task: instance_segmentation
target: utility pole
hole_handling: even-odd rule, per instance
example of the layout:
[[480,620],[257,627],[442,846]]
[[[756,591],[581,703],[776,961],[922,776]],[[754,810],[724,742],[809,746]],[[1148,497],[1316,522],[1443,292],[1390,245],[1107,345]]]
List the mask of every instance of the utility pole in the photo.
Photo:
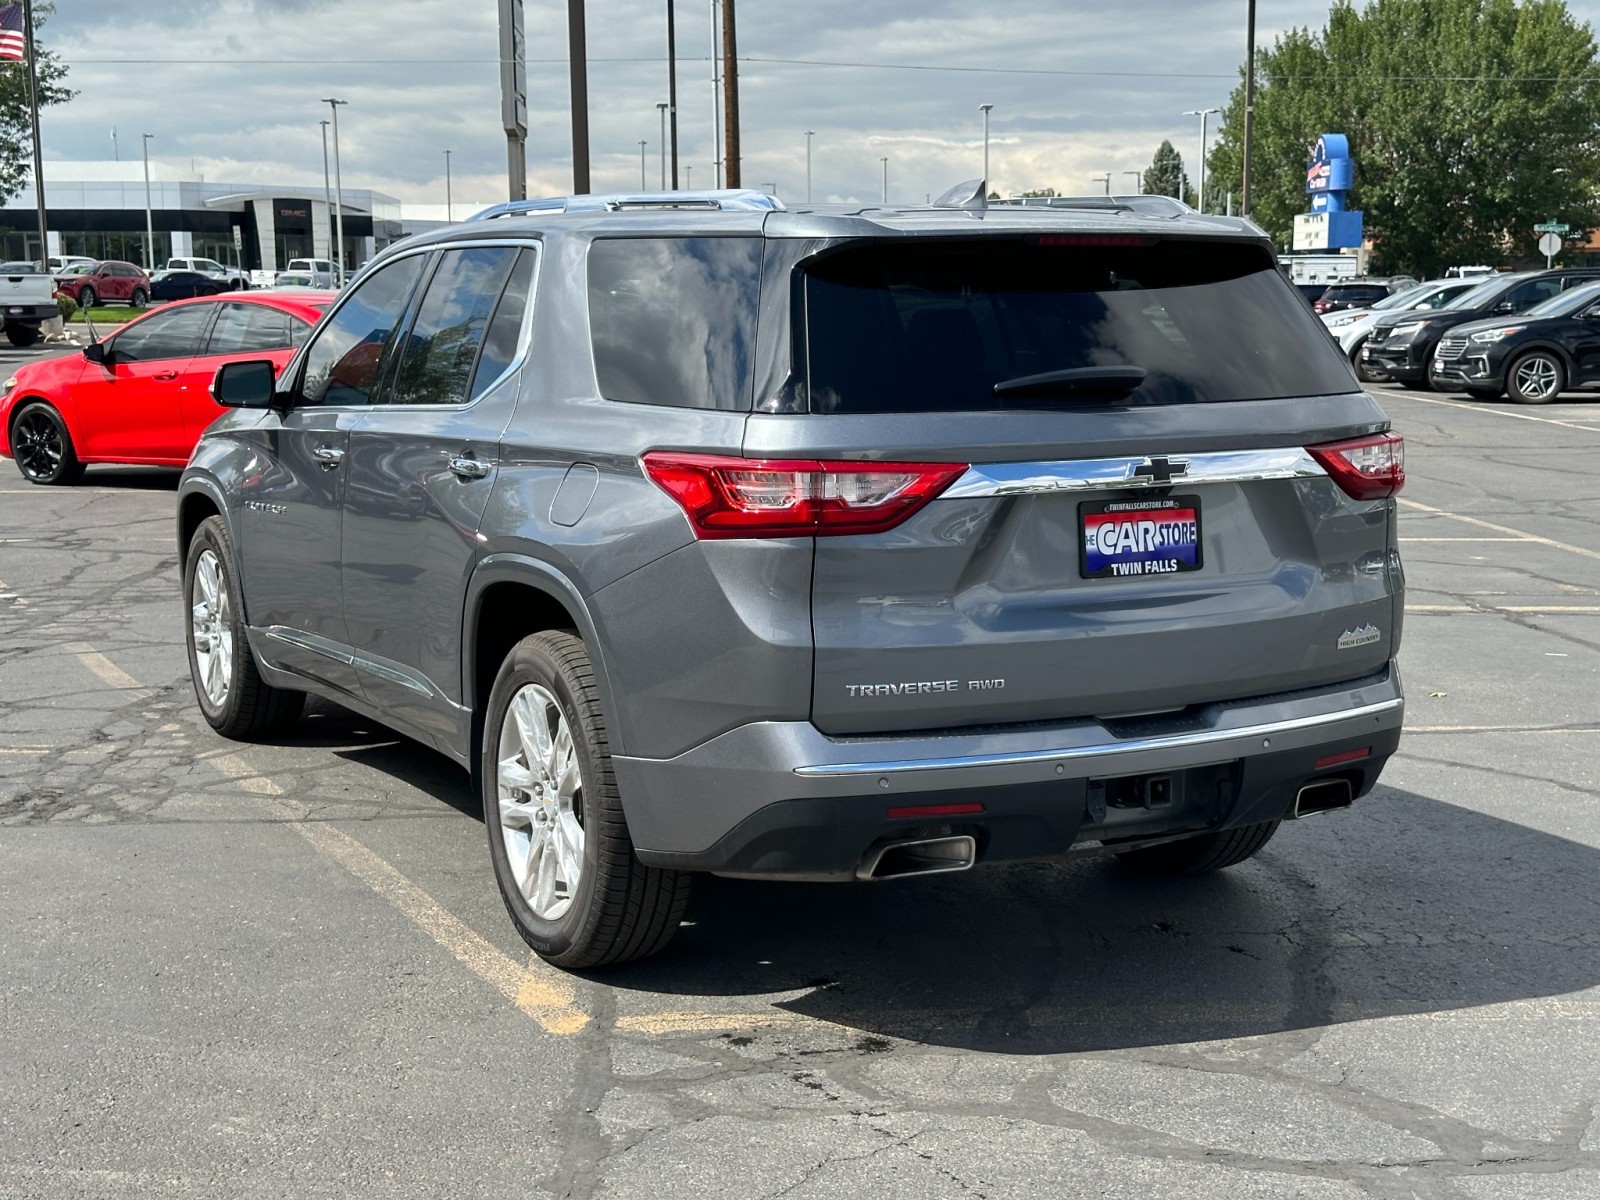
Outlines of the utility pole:
[[1240,212],[1242,216],[1249,217],[1251,212],[1251,179],[1252,131],[1255,85],[1254,62],[1256,12],[1256,0],[1248,0],[1247,37],[1247,64],[1245,90],[1245,104],[1242,135],[1242,180]]
[[812,202],[812,139],[815,131],[804,130],[806,141],[806,199],[808,203]]
[[888,157],[884,156],[879,159],[882,166],[882,203],[888,204]]
[[508,199],[513,201],[526,199],[526,171],[527,95],[524,43],[523,0],[499,0],[499,34],[502,122],[507,141]]
[[671,190],[676,191],[679,185],[679,161],[676,72],[675,33],[674,0],[666,0],[668,61],[669,65],[669,103],[671,163]]
[[709,15],[711,78],[711,106],[713,141],[713,187],[720,185],[724,142],[721,109],[722,104],[721,77],[719,70],[720,36],[721,22],[718,9],[718,0],[709,0]]
[[991,102],[978,105],[983,117],[983,185],[986,193],[989,189],[989,154],[990,132],[990,112],[994,106]]
[[660,116],[660,190],[666,191],[666,179],[667,133],[666,128],[668,103],[660,101],[657,105]]
[[572,120],[573,184],[575,194],[584,195],[590,192],[589,133],[588,127],[586,37],[584,0],[568,0],[569,67]]
[[[40,241],[39,262],[42,269],[48,270],[48,235],[44,180],[42,166],[42,145],[40,133],[36,54],[31,0],[23,0],[23,15],[25,51],[27,59],[27,86],[33,138],[33,170],[36,200],[38,231]],[[148,188],[147,184],[147,215],[148,211]]]
[[445,162],[445,174],[447,205],[447,223],[453,223],[453,208],[451,182],[451,150],[447,149],[443,151]]
[[638,142],[639,150],[640,172],[640,190],[644,192],[647,188],[646,173],[646,148],[647,144],[646,140],[642,139]]
[[722,0],[723,63],[722,68],[724,107],[724,149],[726,157],[723,181],[726,187],[735,189],[741,187],[740,150],[740,128],[736,42],[735,0]]

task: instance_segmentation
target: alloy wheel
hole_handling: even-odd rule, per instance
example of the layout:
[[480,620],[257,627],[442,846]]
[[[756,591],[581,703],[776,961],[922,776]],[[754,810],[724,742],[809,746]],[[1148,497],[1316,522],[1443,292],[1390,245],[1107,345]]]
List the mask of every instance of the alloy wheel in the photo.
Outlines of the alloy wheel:
[[1555,395],[1560,383],[1560,369],[1556,363],[1541,355],[1533,355],[1524,359],[1517,365],[1514,381],[1519,393],[1531,399],[1549,399]]
[[22,415],[13,430],[13,453],[23,473],[31,480],[48,482],[56,477],[60,471],[65,451],[60,429],[55,421],[44,411],[37,410]]
[[559,921],[571,907],[583,874],[585,841],[581,772],[568,718],[551,692],[536,684],[527,684],[513,696],[502,723],[497,752],[497,792],[499,817],[506,856],[518,892],[538,919]]
[[208,700],[219,709],[226,703],[231,685],[234,644],[231,620],[231,603],[218,556],[208,548],[200,556],[194,572],[194,593],[191,597],[191,629],[197,673]]

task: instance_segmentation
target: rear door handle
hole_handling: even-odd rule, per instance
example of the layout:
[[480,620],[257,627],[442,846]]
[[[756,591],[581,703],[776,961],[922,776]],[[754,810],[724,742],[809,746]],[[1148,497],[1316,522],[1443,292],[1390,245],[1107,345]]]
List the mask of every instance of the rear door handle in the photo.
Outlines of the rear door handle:
[[470,454],[459,454],[449,460],[448,469],[459,478],[466,479],[478,479],[483,478],[488,475],[490,469],[489,464],[478,459]]
[[326,469],[333,469],[339,465],[345,453],[344,449],[321,443],[312,450],[312,456],[322,466]]

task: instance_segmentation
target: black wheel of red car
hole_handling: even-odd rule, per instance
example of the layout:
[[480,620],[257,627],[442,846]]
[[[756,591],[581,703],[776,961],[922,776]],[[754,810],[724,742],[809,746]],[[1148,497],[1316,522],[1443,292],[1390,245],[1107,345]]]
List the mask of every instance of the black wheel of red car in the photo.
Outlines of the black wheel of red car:
[[1121,866],[1134,873],[1154,877],[1172,877],[1199,874],[1232,866],[1252,856],[1266,845],[1281,823],[1274,820],[1229,830],[1183,838],[1122,853],[1117,856]]
[[84,467],[75,454],[70,435],[60,415],[47,404],[35,401],[23,407],[14,420],[10,435],[11,451],[21,472],[32,483],[43,485],[57,485],[75,483],[83,475]]
[[80,308],[87,309],[93,306],[97,299],[97,295],[92,286],[86,285],[78,291],[77,298]]

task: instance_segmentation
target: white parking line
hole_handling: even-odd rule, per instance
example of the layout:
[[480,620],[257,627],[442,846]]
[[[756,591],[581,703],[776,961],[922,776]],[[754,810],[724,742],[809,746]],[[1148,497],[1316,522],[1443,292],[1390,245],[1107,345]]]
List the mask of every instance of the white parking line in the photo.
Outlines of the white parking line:
[[1385,391],[1379,394],[1386,397],[1390,396],[1422,403],[1441,405],[1471,412],[1514,419],[1520,419],[1575,429],[1586,432],[1599,432],[1592,426],[1576,424],[1569,421],[1535,416],[1525,413],[1515,412],[1446,400],[1434,397],[1425,397],[1407,392],[1395,392]]
[[1469,524],[1503,534],[1514,535],[1515,539],[1534,542],[1589,558],[1600,560],[1600,552],[1536,535],[1472,517],[1454,513],[1399,496],[1396,503],[1405,507]]

